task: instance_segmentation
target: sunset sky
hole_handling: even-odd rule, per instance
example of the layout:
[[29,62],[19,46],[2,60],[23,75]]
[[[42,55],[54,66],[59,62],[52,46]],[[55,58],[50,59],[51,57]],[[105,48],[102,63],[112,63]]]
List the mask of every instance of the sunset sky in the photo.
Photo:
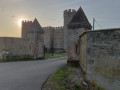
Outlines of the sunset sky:
[[77,9],[81,6],[83,9],[91,24],[92,24],[92,19],[95,18],[99,25],[95,24],[95,29],[108,28],[119,28],[120,26],[120,0],[0,0],[0,36],[19,37],[21,36],[21,28],[19,24],[19,20],[23,18],[24,19],[30,20],[34,20],[36,17],[41,25],[42,26],[63,26],[63,11],[66,9],[74,9],[79,10]]

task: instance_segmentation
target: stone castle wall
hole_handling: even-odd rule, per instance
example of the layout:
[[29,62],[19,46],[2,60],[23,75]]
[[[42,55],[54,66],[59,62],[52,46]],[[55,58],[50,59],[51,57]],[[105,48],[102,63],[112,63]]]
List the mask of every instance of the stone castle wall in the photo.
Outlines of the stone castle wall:
[[[52,44],[54,49],[55,50],[59,50],[64,49],[64,30],[62,26],[60,27],[43,27],[44,31],[45,31],[44,38],[44,44],[48,51],[50,51],[51,47],[52,49]],[[53,43],[54,43],[54,44],[53,45]]]
[[79,43],[78,44],[79,38],[79,36],[85,31],[87,30],[83,28],[81,28],[77,29],[73,30],[75,29],[69,29],[68,32],[69,36],[67,37],[69,38],[68,41],[68,52],[67,50],[68,56],[68,60],[74,60],[75,61],[79,59],[79,56],[77,55],[77,51]]
[[21,38],[7,37],[0,37],[0,59],[6,59],[8,56],[8,58],[11,57],[21,56],[25,57],[23,56],[28,56],[38,58],[43,58],[44,56],[44,32],[39,23],[36,18],[33,22],[31,21],[23,21],[22,24],[22,36]]

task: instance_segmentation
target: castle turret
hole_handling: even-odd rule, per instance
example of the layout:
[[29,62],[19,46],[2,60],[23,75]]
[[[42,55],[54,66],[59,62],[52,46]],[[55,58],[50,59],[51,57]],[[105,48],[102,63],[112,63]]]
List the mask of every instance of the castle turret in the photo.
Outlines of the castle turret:
[[68,28],[67,27],[69,23],[72,19],[75,14],[76,14],[76,10],[72,9],[73,10],[69,9],[64,11],[64,16],[63,14],[64,18],[64,47],[65,51],[67,48],[67,44],[68,42],[67,43],[68,39]]
[[29,44],[30,48],[31,56],[34,56],[35,58],[38,57],[43,57],[44,55],[44,47],[43,49],[44,42],[44,31],[39,23],[36,18],[35,18],[33,22],[31,21],[22,21],[22,38],[23,38],[28,41],[30,45]]
[[82,8],[80,7],[72,19],[68,25],[68,32],[69,34],[68,39],[69,37],[68,42],[68,61],[75,61],[75,62],[79,60],[79,49],[80,43],[78,42],[79,40],[79,35],[80,35],[84,32],[88,30],[91,30],[92,27],[87,18]]
[[32,21],[28,21],[24,20],[26,21],[22,21],[22,35],[21,33],[22,37],[22,38],[26,38],[27,34],[31,31],[32,27]]

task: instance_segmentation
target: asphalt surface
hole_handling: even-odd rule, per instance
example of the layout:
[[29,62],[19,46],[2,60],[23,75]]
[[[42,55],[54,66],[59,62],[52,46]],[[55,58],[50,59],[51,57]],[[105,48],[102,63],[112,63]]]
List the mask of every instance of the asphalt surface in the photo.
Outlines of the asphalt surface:
[[66,65],[67,57],[63,57],[61,58],[49,59],[45,60],[33,61],[14,62],[0,63],[0,90],[41,90],[43,84],[47,79],[48,77],[59,69],[65,66]]

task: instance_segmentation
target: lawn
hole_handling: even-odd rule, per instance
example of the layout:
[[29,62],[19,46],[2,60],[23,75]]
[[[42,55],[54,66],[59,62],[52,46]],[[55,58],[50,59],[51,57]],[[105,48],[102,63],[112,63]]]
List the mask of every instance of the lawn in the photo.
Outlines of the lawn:
[[53,56],[52,53],[46,53],[45,55],[45,59],[52,58],[62,57],[67,56],[67,53],[53,53]]

